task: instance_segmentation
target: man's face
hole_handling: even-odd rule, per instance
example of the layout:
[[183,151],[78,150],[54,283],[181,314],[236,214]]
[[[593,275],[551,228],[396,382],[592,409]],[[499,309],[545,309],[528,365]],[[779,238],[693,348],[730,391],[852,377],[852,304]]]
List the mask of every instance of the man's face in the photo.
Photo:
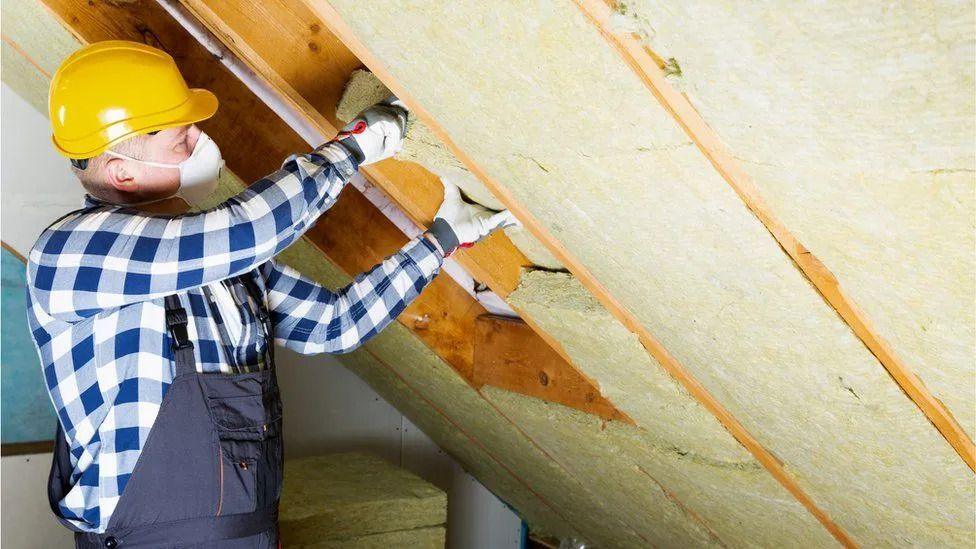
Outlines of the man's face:
[[[128,192],[142,200],[170,196],[178,190],[180,185],[180,170],[175,167],[158,167],[120,158],[111,158],[107,166],[109,179],[118,190]],[[187,159],[191,154],[200,135],[200,131],[194,124],[162,130],[152,135],[142,136],[139,153],[130,155],[141,160],[175,165]]]

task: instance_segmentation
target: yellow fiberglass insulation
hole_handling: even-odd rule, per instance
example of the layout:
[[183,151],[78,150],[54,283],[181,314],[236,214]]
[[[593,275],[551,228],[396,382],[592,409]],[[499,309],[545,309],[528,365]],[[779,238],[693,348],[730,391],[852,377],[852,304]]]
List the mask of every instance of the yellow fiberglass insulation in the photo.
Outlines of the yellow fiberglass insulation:
[[976,153],[976,39],[974,3],[953,1],[889,3],[847,0],[818,3],[791,2],[788,10],[762,2],[710,1],[693,4],[643,0],[627,0],[624,10],[660,54],[680,59],[684,88],[709,125],[724,139],[776,213],[810,251],[823,261],[899,356],[947,406],[971,437],[976,435],[976,307]]
[[[603,492],[610,498],[630,497],[639,499],[651,483],[659,483],[705,522],[726,547],[786,547],[796,544],[823,547],[835,544],[829,533],[745,450],[703,406],[683,389],[642,347],[636,337],[606,311],[577,281],[567,274],[533,270],[525,274],[509,301],[532,317],[535,324],[555,339],[579,370],[599,385],[602,394],[636,422],[638,429],[615,421],[603,426],[598,419],[557,405],[547,406],[533,399],[509,395],[504,398],[508,414],[550,451],[560,451],[567,445],[577,445],[587,451],[574,453],[580,475],[591,474],[619,482]],[[630,506],[641,508],[646,505],[631,500]],[[617,506],[628,506],[626,499]]]

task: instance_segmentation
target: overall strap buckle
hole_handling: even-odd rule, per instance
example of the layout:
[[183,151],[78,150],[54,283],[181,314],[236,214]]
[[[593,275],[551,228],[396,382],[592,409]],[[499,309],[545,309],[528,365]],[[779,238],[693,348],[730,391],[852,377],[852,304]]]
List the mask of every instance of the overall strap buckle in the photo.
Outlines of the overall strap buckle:
[[189,341],[187,328],[188,318],[186,311],[181,305],[178,297],[176,294],[165,297],[166,311],[166,325],[174,341],[174,349],[178,350],[192,348],[193,344]]

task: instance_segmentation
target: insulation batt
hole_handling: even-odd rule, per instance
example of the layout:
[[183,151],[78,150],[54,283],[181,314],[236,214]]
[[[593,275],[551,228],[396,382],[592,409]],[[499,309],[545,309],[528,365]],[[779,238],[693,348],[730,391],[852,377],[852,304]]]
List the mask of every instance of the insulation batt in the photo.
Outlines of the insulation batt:
[[[415,0],[330,0],[345,22],[416,100],[425,106],[464,151],[529,210],[690,373],[781,461],[806,493],[861,545],[973,547],[976,493],[971,471],[821,296],[596,29],[571,1],[440,2]],[[882,51],[925,46],[925,35],[895,33],[904,43],[887,43],[869,51],[873,63]],[[796,180],[793,194],[824,193],[824,177]],[[895,199],[863,202],[856,196],[843,199],[857,204],[854,220]],[[838,58],[862,67],[864,49],[836,52]],[[704,34],[715,30],[693,17],[684,23],[687,33]],[[948,11],[927,27],[933,39],[955,14]],[[808,63],[830,56],[833,45],[825,43],[805,57]],[[799,159],[818,145],[815,138],[794,145]],[[834,15],[834,21],[862,21],[855,12]],[[878,34],[851,34],[851,40],[881,41]],[[786,10],[766,8],[763,16],[773,19]],[[833,115],[827,108],[807,126]],[[810,13],[824,18],[833,12],[813,8]],[[675,54],[685,76],[693,70]],[[786,159],[795,170],[806,166]],[[705,10],[688,5],[688,14]],[[794,89],[788,80],[775,85]]]
[[[338,547],[363,545],[363,539],[377,540],[376,534],[394,535],[398,532],[421,529],[441,533],[447,520],[447,497],[444,492],[408,471],[395,467],[375,456],[355,453],[343,453],[308,457],[287,461],[279,517],[284,545],[291,547]],[[322,546],[316,542],[330,541]]]
[[[574,455],[578,475],[597,475],[607,487],[604,493],[621,507],[646,508],[641,500],[647,492],[662,487],[704,521],[726,547],[790,547],[799,545],[825,547],[837,544],[830,534],[745,450],[703,406],[683,389],[643,348],[636,337],[611,315],[569,274],[534,271],[525,273],[509,300],[562,346],[576,367],[599,384],[602,394],[633,419],[639,428],[616,422],[603,424],[597,419],[561,406],[548,406],[529,398],[482,390],[549,452]],[[584,452],[566,452],[566,445],[579,446]]]
[[[423,122],[412,116],[408,120],[408,128],[403,148],[396,158],[402,161],[415,162],[433,173],[454,183],[460,187],[468,199],[493,210],[501,210],[505,207],[485,187],[442,143]],[[388,97],[391,93],[375,75],[365,70],[357,70],[352,73],[336,109],[337,118],[347,122],[368,107]],[[523,227],[512,227],[504,230],[513,243],[522,251],[532,264],[549,269],[563,269],[561,265],[544,246],[532,237]]]

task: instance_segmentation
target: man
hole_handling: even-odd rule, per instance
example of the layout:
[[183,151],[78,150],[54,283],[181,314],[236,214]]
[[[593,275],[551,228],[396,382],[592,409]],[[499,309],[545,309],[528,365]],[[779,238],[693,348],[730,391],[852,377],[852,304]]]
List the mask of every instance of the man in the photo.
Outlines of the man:
[[334,201],[358,167],[395,155],[401,145],[408,112],[394,97],[367,110],[333,140],[307,154],[288,158],[281,168],[215,208],[196,213],[154,213],[201,200],[214,190],[222,162],[218,146],[193,124],[213,116],[218,100],[208,91],[188,88],[168,54],[133,42],[111,41],[86,46],[66,59],[53,78],[49,103],[55,147],[68,158],[86,191],[85,208],[65,215],[41,234],[30,254],[28,268],[28,317],[59,423],[49,489],[52,510],[75,533],[76,547],[275,547],[278,543],[276,519],[282,478],[281,413],[272,352],[275,342],[305,354],[349,352],[384,328],[430,283],[451,251],[514,221],[508,212],[493,213],[464,201],[450,185],[432,229],[336,293],[275,262],[272,257],[300,237]]

